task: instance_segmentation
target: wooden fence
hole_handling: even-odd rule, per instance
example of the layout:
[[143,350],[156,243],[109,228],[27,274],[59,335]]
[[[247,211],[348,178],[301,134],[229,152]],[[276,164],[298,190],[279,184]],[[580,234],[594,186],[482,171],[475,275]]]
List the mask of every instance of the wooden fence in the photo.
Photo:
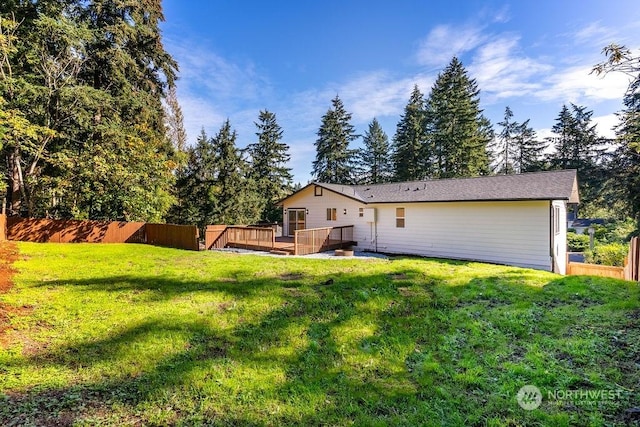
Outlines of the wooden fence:
[[199,234],[197,226],[192,225],[159,224],[147,223],[144,227],[146,238],[146,243],[153,245],[199,251]]
[[633,237],[630,242],[629,253],[625,261],[624,267],[620,267],[592,264],[572,262],[567,262],[567,275],[588,275],[606,277],[634,281],[640,281],[640,239],[637,237]]
[[353,225],[348,226],[330,227],[296,230],[294,234],[294,239],[295,255],[305,255],[324,251],[334,249],[342,248],[354,244],[353,239]]
[[7,220],[7,239],[12,240],[38,242],[74,243],[143,243],[192,250],[198,250],[198,236],[197,227],[168,224],[148,224],[141,222],[119,222],[41,219],[10,217]]
[[567,265],[567,275],[585,275],[607,277],[619,279],[624,279],[624,267],[620,267],[574,262],[569,262]]
[[629,252],[624,269],[625,279],[633,281],[640,281],[640,237],[635,237],[631,239]]
[[5,214],[0,214],[0,242],[7,240],[6,234],[7,230],[7,218]]

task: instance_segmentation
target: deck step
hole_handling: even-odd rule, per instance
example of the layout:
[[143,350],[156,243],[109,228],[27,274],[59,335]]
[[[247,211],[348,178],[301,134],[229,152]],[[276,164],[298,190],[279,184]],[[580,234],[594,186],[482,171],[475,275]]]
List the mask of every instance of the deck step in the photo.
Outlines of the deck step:
[[282,255],[286,256],[287,255],[291,255],[291,252],[289,251],[283,250],[279,250],[275,249],[270,251],[271,254]]

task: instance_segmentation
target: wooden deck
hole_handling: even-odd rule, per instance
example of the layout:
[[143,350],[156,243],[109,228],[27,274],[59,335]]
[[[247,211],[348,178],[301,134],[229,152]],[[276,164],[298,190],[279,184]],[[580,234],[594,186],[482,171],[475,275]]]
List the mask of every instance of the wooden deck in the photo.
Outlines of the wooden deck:
[[336,249],[346,248],[358,244],[353,239],[353,226],[331,227],[301,230],[297,230],[294,237],[276,237],[274,230],[270,228],[216,225],[207,227],[206,244],[206,249],[220,249],[225,247],[270,252],[285,255],[303,255]]

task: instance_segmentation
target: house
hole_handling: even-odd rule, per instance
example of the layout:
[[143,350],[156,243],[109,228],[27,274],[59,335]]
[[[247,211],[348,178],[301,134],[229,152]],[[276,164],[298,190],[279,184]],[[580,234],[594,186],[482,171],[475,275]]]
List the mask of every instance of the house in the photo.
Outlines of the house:
[[432,257],[472,260],[534,268],[566,274],[566,219],[567,205],[579,203],[576,170],[555,171],[470,178],[434,180],[368,185],[344,185],[313,182],[280,201],[284,215],[283,234],[292,236],[296,230],[324,227],[353,225],[353,240],[357,242],[355,249],[398,254],[411,254]]
[[574,229],[576,234],[588,234],[588,228],[596,226],[605,226],[605,220],[596,218],[596,219],[578,219],[573,220],[568,223],[568,228]]

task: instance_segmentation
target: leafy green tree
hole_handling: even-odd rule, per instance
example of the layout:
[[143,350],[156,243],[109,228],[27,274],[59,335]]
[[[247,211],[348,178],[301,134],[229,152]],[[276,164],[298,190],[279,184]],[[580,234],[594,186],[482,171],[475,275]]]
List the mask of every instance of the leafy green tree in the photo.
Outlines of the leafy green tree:
[[363,148],[358,150],[358,158],[357,162],[360,175],[357,181],[362,184],[374,184],[388,182],[392,176],[393,170],[392,163],[390,157],[390,147],[388,137],[384,131],[376,118],[374,117],[363,137]]
[[471,79],[460,61],[455,56],[446,68],[439,74],[426,102],[428,152],[433,164],[432,177],[439,178],[466,177],[490,174],[488,144],[494,138],[490,122],[484,117],[480,108],[479,90],[475,79]]
[[162,103],[167,88],[173,87],[177,65],[163,47],[158,24],[163,19],[160,0],[133,3],[122,0],[63,1],[44,0],[36,2],[18,1],[1,3],[0,10],[2,18],[10,16],[21,24],[10,30],[3,25],[2,34],[14,43],[1,54],[0,95],[6,102],[5,111],[19,111],[32,125],[51,130],[16,147],[5,146],[2,153],[10,168],[6,171],[13,213],[65,217],[160,221],[173,201],[171,190],[177,158],[166,133]]
[[314,144],[316,148],[316,158],[313,163],[312,174],[317,181],[332,183],[348,184],[353,182],[354,178],[352,173],[355,151],[349,148],[349,144],[357,138],[354,127],[350,122],[352,115],[346,111],[340,98],[336,95],[332,101],[332,106],[322,118],[320,127],[317,133],[318,138]]
[[258,142],[248,145],[247,150],[250,157],[251,165],[250,177],[256,184],[257,193],[264,198],[264,206],[259,219],[271,222],[282,221],[282,209],[274,204],[292,191],[293,179],[290,168],[286,167],[291,157],[288,153],[289,147],[286,143],[281,142],[283,134],[282,128],[278,124],[274,113],[264,110],[259,113],[259,121],[255,123],[258,130],[257,134]]
[[407,105],[405,106],[404,113],[397,125],[396,133],[393,139],[393,156],[394,180],[399,181],[405,181],[423,179],[427,177],[430,173],[428,161],[428,157],[425,152],[426,145],[425,120],[425,104],[424,97],[417,85],[415,85]]

